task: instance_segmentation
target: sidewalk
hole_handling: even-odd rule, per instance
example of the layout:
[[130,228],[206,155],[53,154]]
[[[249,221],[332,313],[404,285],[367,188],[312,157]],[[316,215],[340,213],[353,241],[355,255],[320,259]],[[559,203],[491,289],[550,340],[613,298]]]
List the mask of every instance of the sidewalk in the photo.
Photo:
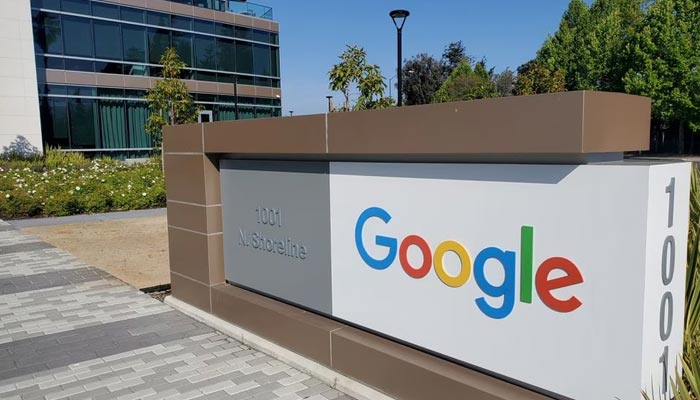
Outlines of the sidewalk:
[[309,399],[318,400],[351,398],[289,366],[216,331],[153,299],[100,270],[81,263],[74,257],[0,221],[0,399],[194,399]]

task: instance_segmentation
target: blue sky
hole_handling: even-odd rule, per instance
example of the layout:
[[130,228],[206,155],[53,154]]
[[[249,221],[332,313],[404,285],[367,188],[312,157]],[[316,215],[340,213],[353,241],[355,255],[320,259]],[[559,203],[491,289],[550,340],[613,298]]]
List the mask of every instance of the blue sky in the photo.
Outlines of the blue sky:
[[292,109],[295,115],[321,113],[327,109],[326,95],[333,94],[337,105],[343,95],[329,92],[327,73],[347,44],[356,44],[366,49],[369,62],[378,64],[386,78],[394,76],[396,68],[396,30],[388,14],[391,9],[403,8],[412,12],[403,29],[403,54],[405,59],[422,52],[439,57],[447,44],[453,41],[462,40],[469,54],[477,58],[486,58],[488,66],[500,71],[508,67],[514,70],[521,64],[532,58],[548,34],[555,32],[568,1],[564,0],[432,1],[405,0],[401,1],[383,0],[252,0],[258,3],[273,7],[274,19],[280,23],[281,68],[284,116]]

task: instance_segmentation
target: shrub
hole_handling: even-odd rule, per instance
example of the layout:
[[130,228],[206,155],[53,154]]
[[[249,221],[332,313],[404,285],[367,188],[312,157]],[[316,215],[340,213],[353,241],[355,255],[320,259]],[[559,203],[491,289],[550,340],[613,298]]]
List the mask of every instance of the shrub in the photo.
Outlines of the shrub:
[[111,211],[139,209],[165,206],[165,186],[159,157],[143,163],[128,165],[120,161],[104,158],[89,160],[79,153],[66,153],[50,148],[43,160],[8,160],[0,161],[0,219],[12,219],[42,216],[61,216],[85,213],[98,213]]

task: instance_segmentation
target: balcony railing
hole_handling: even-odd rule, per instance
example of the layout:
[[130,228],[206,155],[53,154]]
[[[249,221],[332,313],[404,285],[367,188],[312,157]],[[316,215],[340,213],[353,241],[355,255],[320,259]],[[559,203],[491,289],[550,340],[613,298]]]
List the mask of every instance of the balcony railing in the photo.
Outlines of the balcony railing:
[[193,5],[199,7],[240,14],[263,19],[273,20],[272,9],[273,8],[245,1],[235,0],[170,0],[179,3]]

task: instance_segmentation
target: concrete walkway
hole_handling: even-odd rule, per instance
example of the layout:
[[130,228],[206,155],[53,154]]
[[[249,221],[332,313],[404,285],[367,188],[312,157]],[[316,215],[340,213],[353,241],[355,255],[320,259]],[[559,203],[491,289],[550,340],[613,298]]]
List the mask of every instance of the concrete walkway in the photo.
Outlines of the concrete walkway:
[[157,208],[155,209],[150,209],[127,211],[112,212],[99,214],[83,214],[70,216],[41,218],[15,220],[9,221],[13,226],[21,229],[29,227],[57,225],[109,221],[145,217],[155,217],[164,216],[168,213],[166,208]]
[[0,399],[194,399],[307,399],[318,400],[351,398],[263,353],[251,348],[200,323],[136,290],[98,269],[82,264],[74,257],[0,221]]

